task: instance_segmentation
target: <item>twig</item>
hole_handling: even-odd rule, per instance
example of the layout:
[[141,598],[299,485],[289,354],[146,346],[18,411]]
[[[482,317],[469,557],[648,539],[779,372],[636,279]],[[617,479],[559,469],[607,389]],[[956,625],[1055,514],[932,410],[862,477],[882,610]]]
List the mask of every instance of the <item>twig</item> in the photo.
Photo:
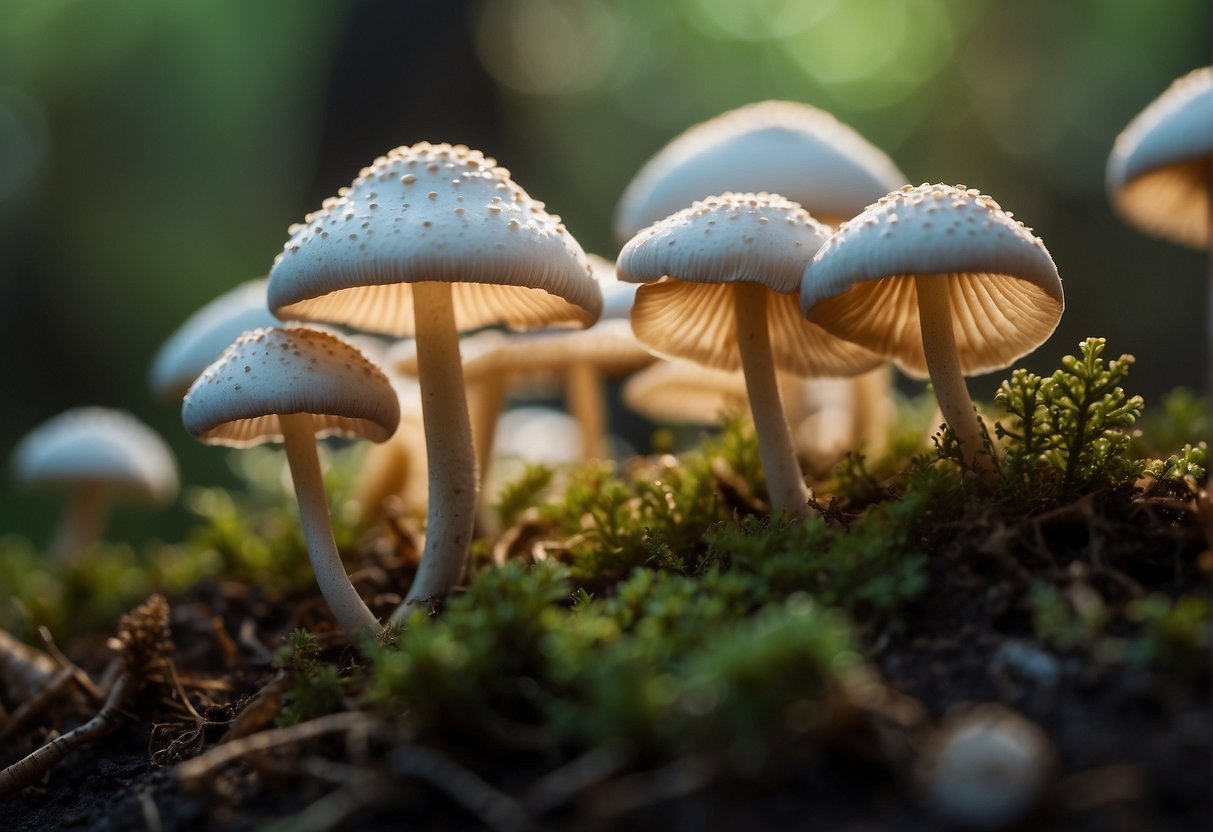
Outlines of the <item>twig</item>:
[[37,718],[61,697],[72,683],[76,681],[73,667],[64,667],[53,677],[41,691],[21,704],[12,714],[9,720],[0,730],[0,748],[12,738],[23,732],[29,724]]
[[0,797],[5,797],[39,781],[49,770],[75,749],[96,741],[116,729],[123,718],[123,709],[138,687],[138,682],[130,672],[124,672],[118,678],[110,690],[105,703],[95,716],[83,725],[61,736],[0,772]]
[[144,822],[148,832],[162,832],[163,828],[161,814],[155,801],[150,787],[143,787],[138,794],[138,799]]
[[392,751],[388,757],[388,767],[394,774],[416,778],[443,792],[476,816],[485,825],[498,832],[527,832],[536,828],[529,815],[517,801],[490,785],[471,771],[435,750],[417,746],[401,746]]
[[634,755],[629,748],[617,745],[595,747],[537,780],[528,788],[523,800],[524,807],[533,814],[539,815],[572,802],[577,795],[617,774],[632,761]]
[[258,753],[336,733],[342,733],[370,723],[378,723],[375,719],[360,712],[343,712],[282,728],[265,731],[235,740],[216,747],[194,759],[181,763],[176,772],[177,780],[187,786],[194,786],[209,777],[219,769],[249,754]]
[[55,674],[58,669],[53,659],[48,655],[11,637],[7,632],[0,630],[0,678],[13,701],[22,701],[34,695],[46,685]]
[[391,790],[380,778],[357,780],[333,791],[312,803],[300,813],[266,827],[266,832],[275,832],[288,829],[292,832],[326,832],[344,827],[344,823],[356,813],[382,802],[393,796]]

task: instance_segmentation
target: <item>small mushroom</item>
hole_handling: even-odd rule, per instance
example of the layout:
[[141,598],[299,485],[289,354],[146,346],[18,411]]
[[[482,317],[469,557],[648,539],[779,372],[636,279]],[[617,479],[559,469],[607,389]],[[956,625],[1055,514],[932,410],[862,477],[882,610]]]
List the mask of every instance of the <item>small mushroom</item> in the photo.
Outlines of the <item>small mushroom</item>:
[[867,350],[832,336],[798,315],[796,293],[804,266],[828,237],[828,230],[797,205],[775,194],[727,194],[701,201],[641,231],[624,246],[616,265],[621,280],[641,283],[632,308],[632,327],[639,340],[658,355],[685,358],[717,369],[743,369],[772,506],[798,519],[808,516],[806,494],[778,391],[776,367],[801,375],[850,376],[874,367],[882,359]]
[[1178,79],[1158,98],[1137,115],[1117,138],[1108,161],[1107,187],[1114,206],[1126,221],[1150,234],[1198,249],[1208,250],[1210,238],[1210,180],[1213,155],[1213,68],[1203,66]]
[[399,401],[385,374],[351,345],[327,333],[294,327],[257,329],[242,336],[194,382],[183,400],[182,418],[185,429],[204,443],[239,448],[270,442],[283,442],[295,490],[310,560],[319,587],[337,622],[349,634],[382,632],[382,627],[352,586],[337,551],[316,448],[317,437],[338,436],[384,442],[395,432],[399,421]]
[[266,280],[262,278],[246,282],[212,300],[189,317],[158,350],[151,365],[149,381],[153,395],[164,401],[179,401],[194,380],[243,333],[257,328],[274,326],[279,323],[266,306]]
[[336,323],[401,337],[415,335],[429,466],[429,509],[422,563],[406,598],[393,617],[402,620],[412,605],[448,592],[462,576],[474,525],[477,489],[474,457],[457,333],[503,323],[517,331],[548,326],[586,327],[601,314],[602,296],[583,251],[559,219],[517,185],[495,161],[467,147],[424,143],[392,150],[361,171],[353,183],[296,226],[269,273],[268,306],[278,317]]
[[62,557],[90,546],[101,536],[113,498],[126,495],[153,504],[166,504],[174,498],[179,487],[176,464],[170,448],[155,432],[126,411],[97,407],[82,407],[63,412],[34,429],[22,439],[14,451],[12,462],[15,478],[28,487],[68,489],[73,493],[47,550],[50,554]]
[[913,377],[930,376],[943,416],[960,443],[964,460],[988,478],[995,469],[984,449],[983,434],[963,377],[1003,368],[1046,341],[1059,322],[1064,306],[1062,286],[1054,263],[1041,239],[976,189],[926,184],[891,193],[839,228],[805,268],[801,289],[801,308],[806,317],[837,336],[859,344],[890,359]]

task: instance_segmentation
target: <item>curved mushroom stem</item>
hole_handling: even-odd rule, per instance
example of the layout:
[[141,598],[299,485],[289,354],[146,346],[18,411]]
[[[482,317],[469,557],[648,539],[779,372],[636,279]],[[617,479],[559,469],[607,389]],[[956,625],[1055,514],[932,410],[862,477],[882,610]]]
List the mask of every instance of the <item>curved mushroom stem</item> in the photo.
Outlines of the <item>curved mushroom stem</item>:
[[108,516],[110,504],[108,489],[100,483],[82,483],[73,489],[69,502],[62,515],[56,531],[47,548],[48,555],[59,558],[66,558],[96,542],[100,537]]
[[477,497],[475,460],[450,283],[433,282],[413,283],[416,344],[429,473],[429,506],[424,549],[419,569],[405,600],[392,615],[393,622],[405,619],[412,605],[446,594],[462,577],[474,526]]
[[367,633],[377,636],[383,632],[382,626],[353,588],[339,555],[332,532],[331,519],[316,448],[316,439],[312,416],[306,412],[279,416],[287,458],[300,510],[300,518],[307,545],[310,562],[318,585],[337,622],[348,635]]
[[770,349],[767,320],[767,287],[752,283],[732,283],[739,350],[769,494],[773,508],[786,511],[792,519],[805,520],[809,514],[803,480],[780,399],[779,390]]
[[566,395],[569,411],[578,423],[580,429],[583,460],[603,459],[607,457],[605,438],[605,408],[602,379],[596,368],[585,362],[573,362],[566,371]]
[[917,297],[924,352],[928,371],[944,421],[952,428],[960,445],[962,458],[978,472],[983,480],[990,481],[996,474],[991,457],[986,451],[982,431],[960,367],[952,325],[953,320],[948,279],[945,275],[920,275],[914,277]]

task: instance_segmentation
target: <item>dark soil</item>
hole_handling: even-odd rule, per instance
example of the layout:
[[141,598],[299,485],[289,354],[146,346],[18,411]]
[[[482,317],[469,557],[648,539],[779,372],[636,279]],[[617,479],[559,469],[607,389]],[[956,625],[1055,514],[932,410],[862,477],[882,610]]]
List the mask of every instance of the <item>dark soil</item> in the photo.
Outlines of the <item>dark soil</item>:
[[[1210,697],[1207,659],[1194,671],[1106,661],[1093,649],[1056,650],[1035,634],[1027,600],[1031,582],[1045,580],[1064,590],[1094,591],[1113,610],[1143,592],[1197,592],[1209,581],[1208,554],[1194,513],[1161,492],[1146,500],[1129,491],[1091,496],[1065,509],[1032,519],[981,514],[939,536],[930,589],[892,632],[871,638],[870,655],[889,687],[921,705],[929,729],[948,713],[969,703],[1002,702],[1045,729],[1061,762],[1042,805],[1020,829],[1195,831],[1213,828]],[[186,711],[171,680],[148,685],[114,734],[71,755],[38,785],[0,803],[0,830],[247,830],[297,814],[335,788],[296,767],[303,756],[353,763],[359,752],[333,740],[312,740],[284,759],[252,760],[231,765],[190,792],[174,779],[175,765],[215,745],[274,672],[252,639],[272,649],[295,625],[324,630],[324,612],[315,602],[261,596],[240,585],[208,584],[172,602],[173,656],[181,684],[205,721],[202,725]],[[918,830],[939,825],[921,799],[905,757],[914,755],[923,731],[873,732],[870,720],[865,729],[840,729],[828,742],[793,742],[758,771],[730,772],[728,764],[698,772],[692,762],[655,768],[634,766],[584,791],[576,801],[538,816],[538,828],[670,830],[741,829]],[[420,778],[396,777],[377,803],[328,828],[313,815],[297,828],[434,829],[511,827],[510,817],[482,819]],[[561,760],[549,749],[500,751],[500,742],[444,751],[504,792],[518,796]],[[45,742],[50,725],[65,732],[95,711],[78,703],[58,706],[40,728],[0,752],[2,766]],[[381,590],[378,613],[391,609],[391,571],[365,578]],[[88,652],[68,651],[94,675],[105,663],[99,643]]]

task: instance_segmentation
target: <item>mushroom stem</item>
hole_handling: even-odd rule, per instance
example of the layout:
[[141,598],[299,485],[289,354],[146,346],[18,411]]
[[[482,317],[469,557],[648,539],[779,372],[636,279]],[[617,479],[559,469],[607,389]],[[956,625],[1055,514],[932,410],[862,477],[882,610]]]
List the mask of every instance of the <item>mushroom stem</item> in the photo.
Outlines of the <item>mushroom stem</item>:
[[108,489],[101,483],[85,482],[74,488],[69,502],[62,515],[56,531],[48,546],[48,555],[64,559],[93,544],[100,537],[108,516],[110,504]]
[[588,363],[579,361],[571,364],[566,371],[566,396],[569,410],[578,423],[580,429],[583,460],[604,459],[607,455],[605,439],[605,408],[601,377],[597,370]]
[[482,485],[486,480],[491,463],[497,423],[506,398],[507,386],[507,371],[503,370],[491,373],[469,386],[467,392],[468,406],[471,423],[471,434],[475,450],[478,482]]
[[474,525],[477,497],[475,460],[450,283],[440,282],[413,283],[417,356],[429,474],[429,506],[424,549],[420,566],[404,602],[393,612],[392,621],[404,620],[412,605],[447,593],[460,579],[465,565]]
[[767,288],[756,283],[740,282],[732,284],[738,343],[743,370],[769,495],[774,509],[786,511],[792,519],[805,520],[809,514],[803,480],[780,399],[779,389],[770,349],[767,321]]
[[372,446],[364,458],[353,493],[353,501],[359,506],[362,523],[368,524],[377,519],[382,512],[384,500],[392,495],[405,495],[412,462],[405,440],[398,433],[384,443]]
[[960,445],[963,460],[981,475],[988,482],[995,474],[992,458],[986,450],[982,431],[962,373],[955,342],[949,280],[946,275],[915,275],[915,284],[925,360],[938,404],[945,421],[952,429]]
[[892,370],[890,364],[883,364],[874,369],[855,377],[851,382],[852,392],[852,438],[854,443],[862,446],[870,459],[877,459],[884,455],[888,444],[889,432],[893,422],[893,406],[890,393],[892,386]]
[[300,519],[312,568],[318,585],[337,622],[348,635],[367,633],[377,636],[383,632],[382,626],[353,588],[338,552],[331,528],[331,519],[316,448],[316,437],[311,414],[306,413],[279,415],[287,458],[300,510]]

